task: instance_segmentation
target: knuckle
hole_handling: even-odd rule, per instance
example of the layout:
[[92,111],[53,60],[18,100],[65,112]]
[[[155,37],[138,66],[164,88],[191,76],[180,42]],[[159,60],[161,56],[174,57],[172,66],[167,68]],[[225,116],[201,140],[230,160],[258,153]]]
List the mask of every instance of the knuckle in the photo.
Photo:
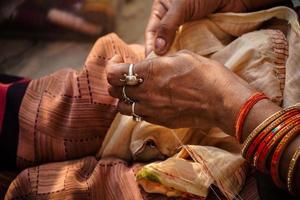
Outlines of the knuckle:
[[181,49],[183,50],[178,51],[178,53],[183,54],[189,54],[190,52],[190,51],[186,49]]
[[157,32],[159,36],[162,35],[164,35],[170,32],[174,32],[173,31],[175,32],[177,30],[177,26],[172,26],[174,25],[167,24],[163,22],[161,23],[160,24],[158,28],[157,27]]
[[109,86],[108,87],[108,91],[109,95],[114,96],[113,89],[113,87]]
[[150,59],[145,61],[146,62],[145,65],[142,66],[145,66],[143,72],[142,76],[143,78],[143,83],[142,83],[145,88],[146,88],[150,87],[148,85],[149,80],[151,80],[154,69],[154,59]]
[[182,59],[185,60],[183,61],[189,65],[191,65],[196,61],[194,60],[198,60],[198,55],[188,50],[184,49],[185,50],[179,50],[181,51],[177,52],[177,56]]
[[114,87],[110,87],[108,90],[109,94],[113,97],[117,98],[121,97],[119,95],[119,90],[118,89]]
[[190,59],[194,57],[194,53],[193,53],[190,51],[186,49],[184,49],[179,51],[178,50],[178,55],[182,55],[183,56]]
[[113,71],[112,67],[108,66],[106,70],[107,76],[107,80],[109,84],[112,84],[113,82],[113,80],[115,76],[114,69]]
[[119,101],[118,105],[118,109],[121,114],[126,115],[126,107],[124,103],[120,101]]

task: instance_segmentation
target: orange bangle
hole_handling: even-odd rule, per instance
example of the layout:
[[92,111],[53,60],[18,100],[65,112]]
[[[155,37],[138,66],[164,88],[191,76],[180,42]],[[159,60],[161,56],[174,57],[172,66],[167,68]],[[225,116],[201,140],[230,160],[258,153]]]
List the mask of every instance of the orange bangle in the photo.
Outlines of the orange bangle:
[[245,120],[249,112],[257,102],[264,99],[268,99],[268,97],[264,94],[260,92],[258,92],[249,97],[249,98],[243,105],[240,110],[237,116],[235,124],[236,135],[237,141],[241,143],[242,131]]
[[300,123],[300,114],[293,116],[288,119],[275,128],[265,137],[263,141],[259,144],[258,149],[255,154],[253,160],[254,165],[256,169],[264,173],[268,172],[267,171],[266,162],[271,151],[273,150],[284,135],[296,125]]
[[265,137],[270,131],[276,127],[285,120],[298,113],[299,113],[300,110],[296,109],[296,110],[293,109],[288,112],[284,113],[281,117],[278,118],[269,125],[260,133],[257,136],[250,145],[248,149],[245,154],[245,159],[248,160],[253,166],[253,162],[252,157],[258,146]]
[[284,188],[285,188],[285,185],[280,176],[279,169],[279,163],[282,155],[284,151],[287,146],[291,141],[293,139],[299,134],[300,134],[300,125],[298,124],[290,131],[284,136],[276,148],[273,154],[271,162],[271,171],[270,169],[271,176],[273,180],[277,187]]

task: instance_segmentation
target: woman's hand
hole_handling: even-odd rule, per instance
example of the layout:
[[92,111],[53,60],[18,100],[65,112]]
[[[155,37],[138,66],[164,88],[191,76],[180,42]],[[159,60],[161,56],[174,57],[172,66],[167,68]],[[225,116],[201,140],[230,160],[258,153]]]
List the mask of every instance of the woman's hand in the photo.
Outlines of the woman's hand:
[[218,12],[242,12],[247,10],[242,0],[154,0],[152,10],[148,24],[145,33],[145,39],[146,55],[147,55],[154,50],[156,54],[161,55],[167,52],[171,45],[174,39],[176,31],[180,25],[186,22],[200,19],[205,16],[211,13]]
[[[144,80],[141,84],[134,86],[126,86],[126,95],[136,102],[135,113],[143,117],[143,119],[149,122],[162,125],[173,128],[186,127],[200,127],[205,129],[214,126],[216,126],[232,132],[235,114],[248,97],[254,92],[247,83],[219,63],[188,51],[181,51],[170,56],[148,59],[134,65],[134,73],[137,73]],[[117,62],[122,62],[118,56],[112,59],[114,63],[107,66],[107,73],[108,81],[111,86],[109,90],[110,95],[117,98],[122,99],[122,89],[125,83],[121,81],[123,74],[128,73],[129,64],[114,64]],[[132,115],[131,105],[120,100],[118,106],[120,113],[127,115]]]

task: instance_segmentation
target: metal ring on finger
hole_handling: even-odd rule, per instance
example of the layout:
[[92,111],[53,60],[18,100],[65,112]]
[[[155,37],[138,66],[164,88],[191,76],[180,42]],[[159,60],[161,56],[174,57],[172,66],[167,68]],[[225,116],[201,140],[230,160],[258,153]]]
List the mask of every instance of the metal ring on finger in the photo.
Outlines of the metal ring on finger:
[[130,64],[128,70],[128,74],[124,74],[124,79],[121,79],[119,80],[126,83],[126,85],[132,85],[130,86],[136,85],[143,82],[143,79],[138,77],[138,74],[134,74],[133,70],[134,66],[134,64]]
[[133,120],[137,122],[141,122],[142,121],[142,117],[136,114],[135,111],[135,107],[136,103],[134,101],[132,104],[132,114]]
[[126,86],[123,86],[122,91],[122,97],[124,101],[125,102],[131,104],[135,102],[127,96],[126,93]]

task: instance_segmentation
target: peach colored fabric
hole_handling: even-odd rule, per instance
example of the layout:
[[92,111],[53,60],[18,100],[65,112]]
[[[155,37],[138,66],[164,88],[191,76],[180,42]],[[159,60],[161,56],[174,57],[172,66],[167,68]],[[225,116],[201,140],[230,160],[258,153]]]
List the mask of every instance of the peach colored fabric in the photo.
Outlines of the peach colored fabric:
[[133,171],[124,161],[116,159],[103,159],[99,162],[93,157],[86,157],[79,160],[68,161],[43,165],[24,170],[11,184],[9,189],[7,192],[5,199],[11,199],[15,198],[24,199],[101,199],[105,200],[112,199],[122,199],[141,200],[142,198],[137,184],[135,180]]

